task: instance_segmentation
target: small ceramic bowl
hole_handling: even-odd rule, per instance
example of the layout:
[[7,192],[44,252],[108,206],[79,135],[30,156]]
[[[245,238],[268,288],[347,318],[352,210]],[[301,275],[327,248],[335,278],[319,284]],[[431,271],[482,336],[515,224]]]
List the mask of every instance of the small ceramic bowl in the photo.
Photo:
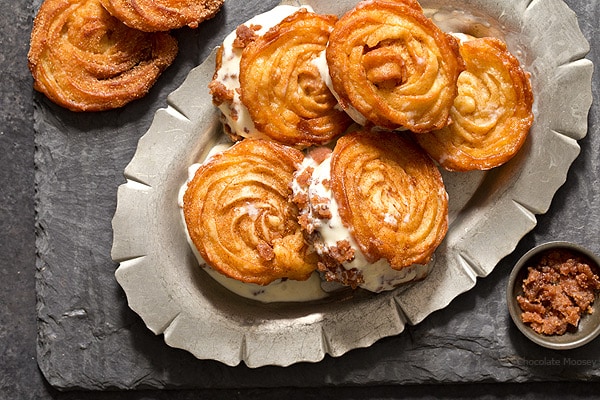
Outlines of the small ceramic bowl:
[[591,263],[595,263],[597,268],[600,268],[600,258],[589,250],[573,243],[560,241],[544,243],[535,247],[522,256],[514,267],[510,275],[507,288],[507,303],[512,319],[520,331],[533,342],[544,347],[557,350],[563,350],[576,348],[590,342],[600,334],[600,301],[597,296],[593,306],[595,310],[592,314],[583,314],[576,329],[572,332],[568,331],[561,335],[544,335],[536,332],[521,320],[522,311],[517,301],[517,296],[522,295],[522,282],[526,278],[531,261],[548,251],[558,249],[568,250],[585,256]]

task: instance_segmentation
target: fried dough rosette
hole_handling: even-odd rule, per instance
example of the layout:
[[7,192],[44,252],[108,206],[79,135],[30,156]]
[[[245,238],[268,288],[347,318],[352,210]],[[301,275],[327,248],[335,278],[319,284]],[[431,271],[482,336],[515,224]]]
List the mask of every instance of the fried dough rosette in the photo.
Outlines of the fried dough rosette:
[[388,260],[391,267],[398,270],[415,264],[427,264],[438,246],[444,238],[448,228],[448,198],[440,172],[430,158],[413,141],[399,133],[360,131],[343,136],[336,144],[331,159],[331,189],[339,208],[339,213],[345,225],[349,228],[361,251],[371,263],[383,258]]
[[337,107],[337,101],[321,77],[318,68],[313,62],[325,48],[331,31],[338,17],[332,15],[321,15],[301,9],[244,47],[240,67],[241,101],[248,109],[256,128],[272,139],[291,146],[302,147],[327,143],[345,131],[352,121],[345,112]]
[[505,42],[495,38],[478,38],[461,42],[460,50],[467,69],[459,76],[458,83],[459,94],[455,100],[451,112],[452,124],[437,131],[416,136],[417,141],[444,169],[456,171],[485,170],[502,165],[513,157],[522,146],[525,141],[534,118],[532,111],[533,97],[529,74],[522,69],[518,60],[508,51]]
[[197,28],[199,24],[205,20],[212,18],[220,9],[225,0],[100,0],[105,8],[114,16],[129,26],[136,29],[148,32],[167,31],[187,26],[191,28]]
[[[212,80],[208,86],[213,99],[213,104],[219,108],[224,131],[232,141],[238,141],[247,138],[266,138],[267,136],[256,128],[247,108],[241,101],[240,76],[240,65],[244,48],[282,21],[299,10],[299,7],[288,5],[280,5],[270,10],[256,16],[238,26],[236,30],[227,35],[216,53],[215,71]],[[312,11],[309,6],[302,7]]]
[[104,9],[98,0],[46,0],[41,6],[35,19],[31,37],[31,44],[28,56],[29,66],[34,79],[34,88],[43,93],[52,101],[73,111],[99,111],[121,107],[131,101],[145,96],[159,76],[173,62],[178,50],[177,41],[167,33],[145,33],[128,27],[112,16]]
[[326,56],[333,87],[343,108],[355,110],[372,124],[390,129],[408,129],[418,133],[443,128],[449,123],[449,112],[457,93],[456,81],[464,66],[458,52],[458,44],[453,37],[443,32],[425,15],[416,1],[395,1],[371,0],[361,2],[336,23],[327,48]]
[[210,267],[226,276],[243,282],[265,285],[282,278],[306,280],[316,268],[318,257],[307,244],[300,226],[297,221],[298,209],[289,199],[291,194],[290,184],[294,172],[303,159],[303,154],[298,150],[271,141],[259,139],[247,139],[212,157],[202,164],[188,185],[183,197],[183,212],[190,238],[200,254]]

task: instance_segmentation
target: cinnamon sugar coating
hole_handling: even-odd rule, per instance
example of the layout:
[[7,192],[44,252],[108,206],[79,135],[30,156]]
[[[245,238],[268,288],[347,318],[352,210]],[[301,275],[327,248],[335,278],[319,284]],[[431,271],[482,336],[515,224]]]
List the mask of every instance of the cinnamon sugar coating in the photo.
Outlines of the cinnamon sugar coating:
[[130,28],[109,14],[97,0],[46,0],[41,6],[35,19],[31,37],[31,44],[28,56],[29,67],[34,79],[34,88],[43,93],[52,101],[73,111],[101,111],[120,107],[147,94],[160,75],[172,62],[178,50],[176,39],[167,33],[147,33]]
[[346,113],[336,107],[337,101],[323,80],[317,67],[313,62],[325,48],[337,17],[330,15],[323,15],[310,12],[305,9],[300,9],[245,46],[242,54],[240,66],[240,77],[241,101],[248,110],[256,128],[270,138],[284,144],[300,148],[327,143],[344,132],[352,121]]
[[347,134],[338,140],[333,152],[331,162],[331,184],[333,195],[339,206],[339,212],[343,222],[351,231],[368,261],[373,262],[383,258],[389,261],[391,267],[398,270],[416,264],[424,265],[429,262],[434,252],[445,236],[448,228],[448,198],[440,172],[430,158],[413,142],[407,137],[395,132],[373,131],[362,130]]
[[289,183],[303,156],[299,150],[270,141],[258,139],[245,139],[211,158],[201,165],[188,185],[183,198],[183,212],[190,237],[203,259],[215,270],[231,278],[244,282],[266,285],[279,279],[307,280],[317,267],[318,257],[306,242],[304,234],[297,220],[298,208],[289,201],[291,194]]
[[505,43],[497,38],[476,38],[460,42],[460,52],[466,64],[466,70],[462,72],[458,79],[458,93],[450,113],[453,123],[443,129],[427,133],[415,135],[416,140],[444,169],[455,171],[486,170],[500,166],[510,160],[524,144],[534,118],[532,110],[533,96],[529,74],[522,69],[519,60],[509,52]]
[[109,13],[125,23],[126,25],[136,29],[148,32],[167,31],[184,27],[197,28],[199,24],[205,20],[212,18],[220,9],[225,0],[101,0],[103,6],[107,9]]
[[444,127],[450,123],[449,112],[457,93],[456,81],[464,66],[458,50],[458,44],[453,37],[445,33],[423,14],[422,9],[416,1],[390,1],[371,0],[360,2],[337,22],[330,37],[326,55],[333,86],[340,99],[341,106],[345,109],[354,108],[372,124],[391,129],[403,128],[418,132],[425,132]]

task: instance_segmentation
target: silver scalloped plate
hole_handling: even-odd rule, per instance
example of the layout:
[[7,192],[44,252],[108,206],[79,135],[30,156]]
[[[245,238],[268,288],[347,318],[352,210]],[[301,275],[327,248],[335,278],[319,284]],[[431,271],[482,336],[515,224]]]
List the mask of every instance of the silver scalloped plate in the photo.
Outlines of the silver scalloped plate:
[[[473,287],[478,277],[487,276],[501,259],[512,252],[522,237],[536,225],[536,215],[547,212],[556,190],[565,182],[568,169],[580,151],[578,143],[587,133],[587,115],[592,102],[591,87],[592,63],[584,58],[590,47],[578,27],[575,14],[560,0],[478,0],[446,1],[464,12],[436,6],[434,1],[421,0],[421,4],[435,21],[452,29],[485,30],[492,34],[501,35],[531,74],[535,98],[534,110],[536,118],[526,145],[515,158],[503,166],[488,173],[445,174],[451,208],[449,233],[435,255],[435,266],[428,279],[387,293],[373,294],[362,291],[346,292],[317,302],[265,304],[242,298],[229,292],[211,279],[199,268],[186,240],[177,201],[178,190],[187,178],[187,167],[198,159],[221,134],[219,119],[206,87],[213,74],[214,53],[201,65],[192,70],[183,84],[167,98],[167,108],[158,110],[149,131],[141,138],[135,155],[125,171],[127,182],[119,187],[117,209],[113,220],[114,238],[112,257],[119,265],[115,276],[126,293],[129,305],[155,334],[163,334],[167,345],[187,350],[200,359],[213,359],[232,366],[243,362],[251,367],[270,365],[286,366],[301,361],[317,362],[326,355],[339,356],[352,349],[370,346],[379,339],[401,333],[406,324],[417,324],[434,311],[444,308],[457,296]],[[312,6],[316,12],[341,14],[355,5],[357,0],[308,0],[300,3]]]

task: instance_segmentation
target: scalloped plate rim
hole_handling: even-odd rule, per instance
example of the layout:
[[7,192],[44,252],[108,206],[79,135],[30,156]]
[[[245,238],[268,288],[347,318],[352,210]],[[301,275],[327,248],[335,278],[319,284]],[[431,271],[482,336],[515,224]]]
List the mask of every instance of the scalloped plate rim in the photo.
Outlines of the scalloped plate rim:
[[[522,237],[537,225],[536,215],[546,212],[557,189],[564,184],[569,167],[580,152],[576,139],[569,140],[559,137],[555,140],[565,140],[572,151],[567,162],[561,165],[558,176],[553,175],[553,185],[540,202],[533,207],[528,206],[528,199],[509,199],[502,196],[491,206],[498,207],[513,207],[510,201],[515,202],[521,216],[520,230],[488,262],[488,266],[482,266],[468,254],[460,254],[458,262],[449,260],[447,266],[455,268],[464,275],[459,286],[454,288],[454,292],[432,304],[430,309],[413,311],[414,305],[405,299],[428,285],[428,280],[404,289],[377,295],[377,302],[388,303],[390,324],[381,332],[367,332],[362,342],[336,343],[332,334],[328,335],[328,327],[335,315],[314,320],[313,324],[318,324],[318,344],[312,347],[310,355],[298,352],[290,354],[272,353],[268,354],[261,348],[247,348],[254,338],[241,333],[225,343],[219,343],[219,337],[207,338],[211,345],[222,345],[217,352],[207,353],[197,349],[198,338],[178,337],[178,325],[173,323],[183,315],[194,321],[194,315],[188,315],[183,307],[178,307],[177,298],[183,294],[172,295],[170,287],[162,287],[160,278],[152,283],[157,290],[164,290],[160,297],[166,302],[170,302],[165,308],[178,309],[175,315],[156,317],[156,304],[149,305],[150,299],[138,280],[147,276],[148,268],[155,272],[156,266],[152,264],[152,243],[146,244],[146,252],[139,250],[145,246],[135,241],[137,231],[130,223],[130,210],[140,205],[133,192],[143,190],[149,193],[159,190],[136,175],[136,167],[146,159],[151,159],[154,154],[143,154],[144,142],[161,142],[157,128],[164,118],[178,118],[178,123],[184,125],[194,122],[195,115],[181,111],[187,105],[177,106],[177,98],[188,85],[195,84],[193,80],[196,75],[202,76],[202,69],[211,69],[205,64],[211,60],[210,55],[205,62],[191,70],[185,82],[169,96],[167,109],[162,108],[156,112],[154,120],[147,133],[141,138],[136,151],[125,171],[128,182],[120,186],[117,198],[117,209],[113,218],[113,239],[112,256],[120,264],[115,273],[117,281],[125,291],[130,308],[141,316],[146,325],[156,334],[165,333],[165,341],[168,345],[189,351],[198,358],[216,360],[233,367],[243,361],[250,367],[269,365],[287,366],[301,361],[318,362],[327,355],[340,356],[353,349],[369,346],[384,337],[401,333],[407,323],[416,324],[432,312],[446,307],[456,296],[469,290],[476,285],[477,278],[488,275],[500,259],[512,252]],[[588,98],[586,82],[586,95],[581,100],[580,108],[588,112],[591,105],[591,81]],[[593,65],[586,59],[583,67],[590,76]],[[302,3],[316,6],[325,0],[303,1]],[[275,331],[270,339],[280,340],[281,332]],[[210,331],[211,327],[203,323],[202,328]],[[224,316],[223,321],[236,325]],[[440,285],[449,283],[442,279]],[[239,339],[237,346],[230,346]],[[584,137],[586,133],[573,136]],[[584,73],[580,79],[587,79]],[[563,3],[559,0],[551,4]],[[152,228],[147,235],[152,236]],[[154,179],[149,175],[148,182]],[[297,2],[283,1],[288,4]],[[528,7],[533,2],[527,1]]]

